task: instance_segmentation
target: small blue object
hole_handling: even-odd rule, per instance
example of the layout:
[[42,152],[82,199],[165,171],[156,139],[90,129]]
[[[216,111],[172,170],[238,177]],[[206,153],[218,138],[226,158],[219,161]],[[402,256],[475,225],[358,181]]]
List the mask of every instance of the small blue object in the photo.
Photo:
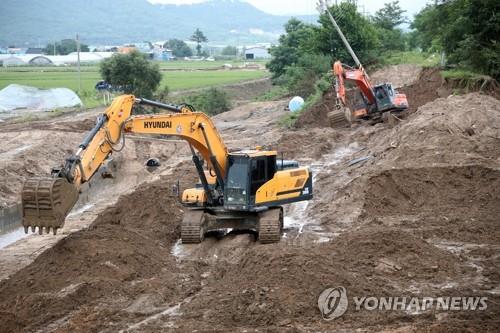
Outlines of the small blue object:
[[299,111],[303,106],[304,105],[304,101],[302,97],[298,96],[294,96],[290,101],[288,106],[290,111],[293,112]]

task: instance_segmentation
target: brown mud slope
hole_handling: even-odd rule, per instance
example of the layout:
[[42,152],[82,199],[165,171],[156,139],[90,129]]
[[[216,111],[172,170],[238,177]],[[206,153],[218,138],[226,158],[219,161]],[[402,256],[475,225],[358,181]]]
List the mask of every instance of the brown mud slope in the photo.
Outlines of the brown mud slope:
[[412,64],[401,64],[397,65],[393,65],[385,66],[377,70],[370,74],[370,78],[371,82],[375,85],[383,83],[391,83],[394,88],[400,88],[415,83],[416,78],[420,77],[423,70],[421,66]]
[[[178,238],[180,234],[179,224],[182,211],[175,197],[168,196],[173,181],[161,180],[151,184],[143,185],[130,195],[123,196],[115,206],[109,208],[100,215],[88,230],[79,231],[62,240],[41,255],[29,266],[14,275],[0,286],[0,314],[2,325],[2,332],[29,331],[42,327],[50,331],[51,324],[66,327],[66,331],[88,332],[99,329],[99,325],[108,325],[122,316],[133,318],[135,311],[149,311],[145,304],[130,307],[129,311],[119,312],[121,306],[147,289],[159,297],[157,302],[162,302],[168,295],[169,291],[183,285],[183,281],[169,280],[175,269],[172,257],[168,255],[169,248]],[[181,182],[193,181],[191,173],[179,178]],[[162,297],[156,290],[164,287],[167,289]],[[102,323],[95,322],[97,318],[103,318]],[[95,307],[99,307],[99,313],[94,312]],[[160,277],[164,282],[159,283]]]
[[[141,186],[101,214],[88,229],[73,234],[42,254],[34,263],[0,283],[0,319],[6,332],[211,332],[353,332],[496,332],[500,326],[500,231],[498,227],[500,212],[500,150],[499,145],[500,101],[479,93],[439,99],[424,106],[394,127],[383,124],[338,130],[318,128],[294,130],[295,142],[288,136],[277,140],[276,145],[284,148],[310,165],[315,175],[315,198],[306,206],[299,204],[287,207],[286,233],[279,244],[261,245],[249,234],[212,235],[199,245],[182,245],[178,243],[181,208],[169,194],[170,188],[178,179],[185,185],[194,182],[191,163],[183,163],[173,175]],[[352,298],[369,296],[417,297],[486,296],[488,308],[482,311],[400,310],[357,310]],[[326,287],[344,286],[350,299],[347,313],[332,321],[323,320],[317,306],[318,296]],[[242,134],[239,122],[225,115],[226,130]],[[360,157],[370,157],[363,162],[349,165],[350,161]]]
[[0,207],[10,205],[17,202],[22,184],[26,178],[37,175],[49,175],[52,167],[59,165],[69,155],[82,139],[83,133],[87,131],[94,126],[97,113],[93,114],[79,113],[55,119],[32,122],[13,123],[9,122],[0,124],[0,139],[2,143],[0,147]]
[[408,100],[410,113],[416,111],[419,107],[440,97],[448,97],[451,93],[451,89],[447,86],[442,77],[438,68],[425,68],[420,73],[417,80],[413,83],[399,88],[399,92],[406,94]]

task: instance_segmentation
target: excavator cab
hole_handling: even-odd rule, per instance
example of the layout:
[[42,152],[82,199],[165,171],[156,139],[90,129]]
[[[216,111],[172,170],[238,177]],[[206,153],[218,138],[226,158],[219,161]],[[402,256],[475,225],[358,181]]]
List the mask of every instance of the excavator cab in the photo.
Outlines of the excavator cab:
[[377,106],[377,112],[392,111],[403,111],[407,109],[408,105],[407,100],[405,95],[397,93],[393,88],[391,84],[387,83],[382,84],[378,85],[373,88]]
[[312,175],[309,169],[305,167],[300,167],[296,161],[277,161],[276,151],[244,151],[228,154],[228,171],[226,176],[224,192],[224,208],[229,210],[252,211],[258,211],[264,208],[274,207],[286,203],[312,199]]
[[276,153],[267,151],[263,152],[259,151],[244,151],[230,154],[228,158],[228,170],[225,183],[224,196],[224,205],[227,209],[240,210],[249,210],[255,206],[255,198],[258,189],[268,181],[273,178],[276,172]]

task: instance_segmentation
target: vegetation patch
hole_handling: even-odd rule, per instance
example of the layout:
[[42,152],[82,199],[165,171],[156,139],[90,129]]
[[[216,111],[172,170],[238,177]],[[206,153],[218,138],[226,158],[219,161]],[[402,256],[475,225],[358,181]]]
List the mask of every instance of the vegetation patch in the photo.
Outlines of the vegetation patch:
[[500,88],[498,82],[493,78],[489,76],[476,73],[469,70],[461,69],[455,69],[451,70],[443,71],[441,73],[448,87],[455,89],[455,92],[464,92],[479,91],[488,93],[498,98],[500,95]]

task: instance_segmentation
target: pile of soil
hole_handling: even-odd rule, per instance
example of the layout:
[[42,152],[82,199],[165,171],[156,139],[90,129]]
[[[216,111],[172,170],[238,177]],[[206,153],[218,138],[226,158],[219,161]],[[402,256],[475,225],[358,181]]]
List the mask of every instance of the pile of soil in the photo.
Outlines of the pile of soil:
[[395,65],[385,66],[377,70],[370,74],[370,80],[372,84],[376,85],[384,83],[391,83],[394,88],[399,88],[410,85],[414,83],[416,78],[419,78],[422,74],[423,70],[421,66],[412,64],[401,64]]
[[472,93],[467,95],[455,96],[450,96],[446,98],[440,98],[419,108],[419,110],[393,128],[389,128],[385,136],[377,135],[370,137],[377,151],[372,151],[394,167],[409,166],[463,165],[472,164],[479,164],[494,167],[498,164],[500,156],[500,148],[498,144],[500,137],[500,101],[492,97],[478,93]]
[[451,89],[447,87],[440,73],[440,69],[436,68],[425,68],[420,73],[417,80],[413,83],[402,87],[398,89],[399,92],[406,94],[408,101],[410,113],[415,112],[419,107],[428,103],[440,97],[448,97],[451,93]]
[[301,113],[294,125],[297,128],[305,128],[326,127],[330,127],[329,121],[327,116],[329,112],[335,110],[336,100],[336,94],[335,89],[336,88],[332,87],[325,92],[321,100],[306,111]]
[[[29,331],[39,327],[47,327],[56,319],[61,319],[61,324],[67,324],[66,331],[88,331],[95,330],[113,320],[113,316],[120,316],[118,309],[129,306],[132,301],[146,289],[154,293],[155,288],[160,288],[164,282],[169,281],[164,287],[168,289],[176,289],[174,258],[168,255],[170,246],[181,236],[179,228],[182,210],[177,198],[169,195],[169,190],[174,184],[171,180],[163,180],[143,185],[131,194],[122,196],[116,205],[105,210],[88,229],[76,232],[65,238],[39,256],[32,264],[21,270],[0,284],[0,315],[3,332]],[[101,322],[93,320],[97,314],[92,309],[102,306],[99,316],[109,318]],[[180,178],[181,182],[191,182],[194,175],[190,174]],[[163,283],[158,283],[159,276],[163,277]],[[166,299],[158,298],[160,303]],[[71,313],[72,321],[67,318]]]

